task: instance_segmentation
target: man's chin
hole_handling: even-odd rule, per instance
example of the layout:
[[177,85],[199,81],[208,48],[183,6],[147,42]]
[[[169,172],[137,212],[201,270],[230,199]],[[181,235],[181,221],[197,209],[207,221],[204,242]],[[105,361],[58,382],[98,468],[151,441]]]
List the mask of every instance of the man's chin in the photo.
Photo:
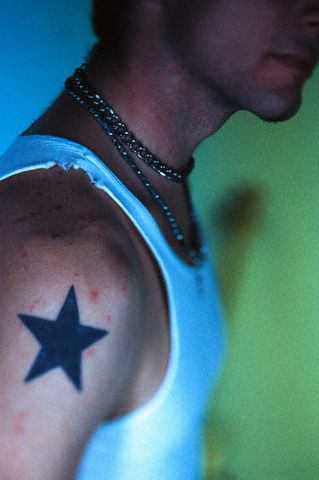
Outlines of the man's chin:
[[293,101],[284,102],[280,99],[282,101],[273,102],[269,102],[263,109],[262,107],[257,109],[253,113],[263,121],[277,123],[286,121],[292,118],[297,114],[300,109],[302,104],[302,100],[301,95],[296,96]]
[[264,121],[270,123],[277,123],[286,121],[292,118],[297,114],[300,109],[300,106],[299,108],[287,111],[280,114],[272,115],[260,115],[259,118]]

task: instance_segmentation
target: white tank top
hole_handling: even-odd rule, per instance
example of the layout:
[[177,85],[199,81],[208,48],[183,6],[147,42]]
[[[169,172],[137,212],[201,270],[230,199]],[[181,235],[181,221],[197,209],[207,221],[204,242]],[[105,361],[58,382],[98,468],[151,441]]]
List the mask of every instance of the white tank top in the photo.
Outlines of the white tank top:
[[206,259],[200,266],[192,267],[179,258],[170,247],[149,211],[105,165],[96,155],[83,146],[62,138],[40,135],[20,136],[0,159],[0,180],[19,173],[58,165],[66,170],[72,167],[85,170],[93,183],[113,199],[131,220],[148,245],[159,265],[165,282],[169,308],[170,330],[170,356],[167,370],[161,385],[151,400],[135,410],[116,419],[101,424],[91,437],[85,449],[78,469],[77,480],[199,480],[202,476],[203,427],[206,418],[208,403],[212,398],[213,389],[223,366],[227,350],[225,330],[215,277],[211,267],[207,246],[202,247]]

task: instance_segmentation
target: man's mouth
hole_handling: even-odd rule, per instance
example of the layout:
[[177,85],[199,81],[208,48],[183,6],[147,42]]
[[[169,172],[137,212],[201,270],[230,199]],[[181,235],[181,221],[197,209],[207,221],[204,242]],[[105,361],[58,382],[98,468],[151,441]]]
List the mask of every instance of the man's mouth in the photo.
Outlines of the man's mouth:
[[292,53],[275,53],[270,56],[275,59],[281,63],[300,73],[307,78],[310,77],[318,62],[318,57],[313,55],[306,54]]

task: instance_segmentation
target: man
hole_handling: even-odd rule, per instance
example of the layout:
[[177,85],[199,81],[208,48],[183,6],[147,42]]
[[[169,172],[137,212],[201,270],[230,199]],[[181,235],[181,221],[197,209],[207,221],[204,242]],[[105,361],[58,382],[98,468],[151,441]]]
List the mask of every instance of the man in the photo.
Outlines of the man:
[[1,446],[0,477],[5,479],[46,480],[94,479],[123,480],[194,480],[200,478],[201,430],[209,393],[221,367],[223,339],[218,300],[202,238],[193,219],[186,178],[192,167],[191,154],[201,141],[218,130],[232,114],[245,109],[265,120],[275,122],[289,119],[300,109],[302,90],[319,58],[319,1],[227,0],[188,2],[177,0],[95,1],[94,23],[99,42],[90,54],[87,65],[66,82],[66,88],[49,109],[12,146],[1,160],[1,293]]

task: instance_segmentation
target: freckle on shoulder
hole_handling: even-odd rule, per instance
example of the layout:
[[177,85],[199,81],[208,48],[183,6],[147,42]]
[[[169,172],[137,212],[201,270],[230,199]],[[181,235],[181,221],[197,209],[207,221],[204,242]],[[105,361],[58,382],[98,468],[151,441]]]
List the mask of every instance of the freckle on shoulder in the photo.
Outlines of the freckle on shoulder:
[[91,289],[89,293],[89,302],[93,304],[97,304],[99,299],[100,293],[99,289],[95,288],[96,289]]

